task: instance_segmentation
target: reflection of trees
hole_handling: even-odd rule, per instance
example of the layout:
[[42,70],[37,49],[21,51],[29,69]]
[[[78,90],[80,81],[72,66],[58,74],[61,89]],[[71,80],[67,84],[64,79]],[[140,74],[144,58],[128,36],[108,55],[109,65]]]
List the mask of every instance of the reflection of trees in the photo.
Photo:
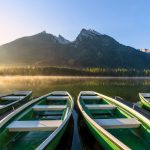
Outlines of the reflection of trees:
[[131,101],[137,101],[138,99],[138,92],[149,92],[150,86],[150,79],[133,79],[127,78],[129,79],[124,79],[118,78],[120,79],[108,78],[89,78],[83,77],[85,78],[77,77],[58,77],[38,76],[11,76],[9,77],[0,77],[0,89],[1,93],[5,93],[14,91],[19,90],[32,90],[34,96],[39,96],[54,90],[66,90],[71,93],[74,98],[76,99],[80,91],[85,90],[92,90],[105,94],[109,96],[118,96],[122,97],[127,100]]
[[93,68],[88,68],[80,69],[65,67],[61,67],[53,66],[55,67],[50,66],[46,67],[46,66],[39,67],[41,66],[29,66],[23,67],[9,66],[11,67],[5,66],[6,67],[0,66],[0,75],[76,75],[96,76],[150,76],[150,69],[146,69],[140,70],[136,69],[118,68],[99,68],[101,67]]

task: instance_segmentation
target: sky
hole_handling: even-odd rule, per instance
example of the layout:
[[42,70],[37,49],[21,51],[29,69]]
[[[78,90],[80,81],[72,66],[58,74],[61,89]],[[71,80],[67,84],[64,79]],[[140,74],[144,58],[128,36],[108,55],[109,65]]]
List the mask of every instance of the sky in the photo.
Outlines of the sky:
[[59,35],[60,34],[69,40],[73,41],[79,33],[82,28],[93,29],[103,34],[106,34],[111,36],[121,43],[130,46],[137,48],[150,48],[150,37],[149,39],[150,31],[150,0],[2,0],[0,4],[0,45],[14,40],[21,37],[26,36],[32,35],[36,34],[45,30],[47,33],[51,33],[55,35]]

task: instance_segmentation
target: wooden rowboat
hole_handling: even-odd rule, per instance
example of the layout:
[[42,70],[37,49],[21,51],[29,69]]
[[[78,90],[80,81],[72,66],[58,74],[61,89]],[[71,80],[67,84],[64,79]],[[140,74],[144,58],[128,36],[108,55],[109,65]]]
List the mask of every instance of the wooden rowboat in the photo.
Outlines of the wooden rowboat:
[[32,91],[19,91],[9,94],[1,96],[0,97],[0,116],[5,115],[5,113],[9,114],[7,113],[11,110],[13,110],[20,105],[30,98],[32,94]]
[[113,97],[118,101],[128,106],[136,111],[141,114],[145,117],[149,119],[150,119],[150,112],[145,109],[144,110],[142,106],[141,108],[141,103],[139,102],[134,103],[127,101],[122,98],[118,96]]
[[89,129],[93,135],[97,140],[106,150],[108,149],[112,149],[119,150],[117,149],[126,150],[132,149],[137,150],[144,150],[149,149],[150,141],[150,120],[146,118],[142,115],[136,111],[124,104],[114,99],[109,97],[102,94],[97,93],[93,91],[83,91],[79,94],[77,102],[79,109]]
[[139,96],[142,104],[146,109],[150,110],[150,93],[139,93]]
[[45,95],[31,101],[27,103],[13,112],[7,117],[0,121],[0,148],[1,150],[5,149],[10,150],[8,149],[14,150],[12,149],[21,150],[29,150],[38,149],[36,150],[48,149],[52,150],[53,149],[57,146],[66,128],[70,118],[73,108],[74,104],[73,100],[71,96],[68,92],[62,91],[55,91],[53,92]]

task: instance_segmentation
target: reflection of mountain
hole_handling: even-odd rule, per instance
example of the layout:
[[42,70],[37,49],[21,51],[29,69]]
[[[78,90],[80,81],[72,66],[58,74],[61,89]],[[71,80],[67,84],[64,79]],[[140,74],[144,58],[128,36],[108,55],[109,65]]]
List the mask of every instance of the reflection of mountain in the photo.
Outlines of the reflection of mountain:
[[119,43],[111,37],[106,35],[101,34],[93,30],[82,29],[81,33],[77,37],[75,41],[71,42],[67,40],[60,35],[57,37],[51,34],[46,33],[45,31],[35,35],[21,38],[7,44],[0,46],[0,64],[16,64],[23,65],[21,64],[32,65],[40,65],[61,66],[84,67],[101,67],[116,68],[120,67],[127,68],[150,68],[149,61],[150,63],[150,55],[139,51],[131,47],[125,46]]

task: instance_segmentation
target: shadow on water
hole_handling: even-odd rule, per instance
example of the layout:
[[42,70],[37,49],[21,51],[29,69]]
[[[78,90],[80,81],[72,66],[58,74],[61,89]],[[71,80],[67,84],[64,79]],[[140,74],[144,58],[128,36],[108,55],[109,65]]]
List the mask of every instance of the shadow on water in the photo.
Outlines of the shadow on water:
[[78,115],[75,109],[73,111],[74,127],[74,131],[72,143],[72,146],[71,150],[81,150],[82,149],[79,136],[78,127],[78,122],[77,124],[78,120]]
[[77,124],[78,119],[78,115],[75,109],[74,109],[70,120],[66,131],[62,138],[62,139],[56,149],[57,150],[82,150],[82,149],[79,136],[78,127],[78,122]]
[[72,115],[71,117],[68,124],[67,128],[64,134],[61,139],[61,140],[56,148],[56,150],[70,150],[72,145],[73,131],[74,125],[73,121],[74,123]]
[[59,144],[56,149],[57,150],[83,150],[81,149],[86,150],[103,150],[103,149],[90,132],[83,119],[80,115],[76,109],[74,109],[66,131],[63,136]]
[[82,149],[85,150],[103,150],[102,146],[97,142],[95,138],[91,133],[82,117],[80,113],[78,113],[78,125],[80,136],[80,141],[82,144]]

